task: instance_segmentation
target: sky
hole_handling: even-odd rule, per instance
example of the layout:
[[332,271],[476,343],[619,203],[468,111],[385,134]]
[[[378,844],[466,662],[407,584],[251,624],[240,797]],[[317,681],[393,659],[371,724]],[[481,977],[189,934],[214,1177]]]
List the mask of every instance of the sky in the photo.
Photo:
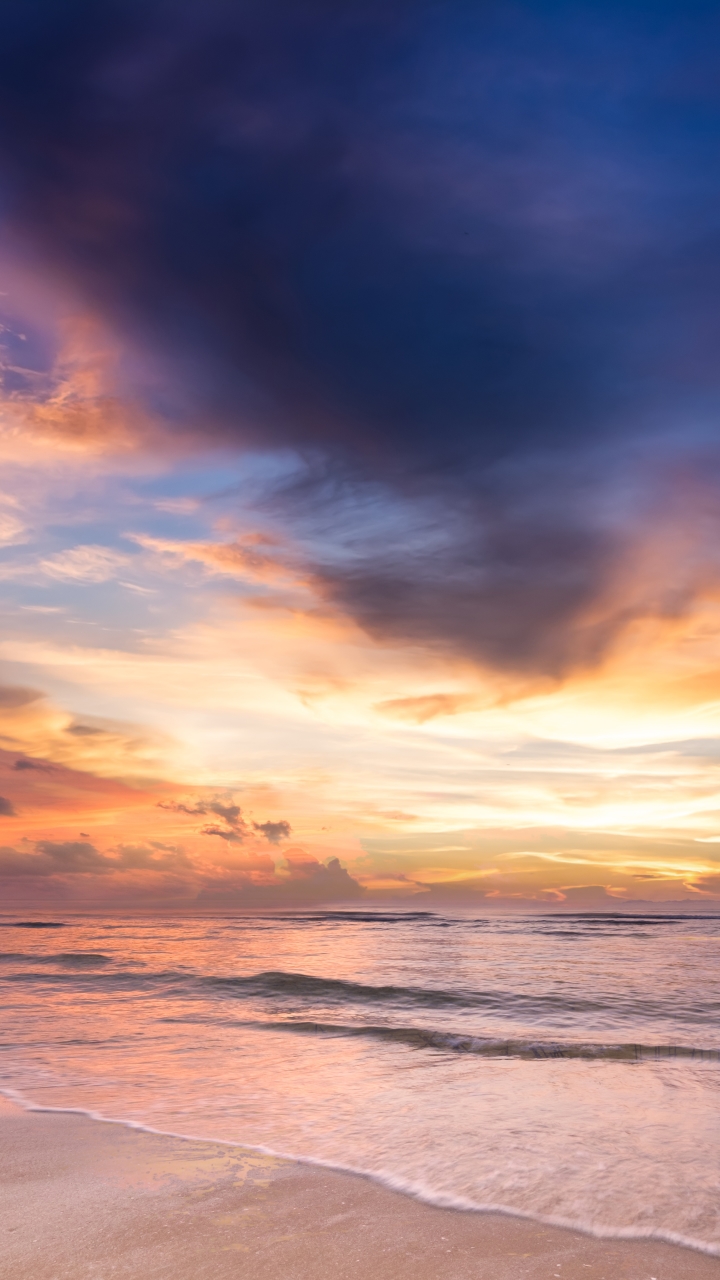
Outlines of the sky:
[[489,910],[717,910],[720,883],[720,12],[710,3],[500,3],[457,0],[105,0],[4,0],[0,27],[0,911],[225,911],[387,901]]

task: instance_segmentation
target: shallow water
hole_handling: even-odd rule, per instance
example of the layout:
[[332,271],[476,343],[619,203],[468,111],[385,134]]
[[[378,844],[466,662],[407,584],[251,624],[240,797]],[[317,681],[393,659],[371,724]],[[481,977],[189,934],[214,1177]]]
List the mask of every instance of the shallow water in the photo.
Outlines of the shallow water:
[[477,917],[452,913],[333,911],[262,917],[135,920],[59,917],[44,923],[0,918],[0,976],[4,1013],[0,1035],[0,1087],[41,1106],[73,1107],[183,1135],[222,1139],[366,1172],[439,1203],[499,1208],[612,1234],[657,1235],[720,1251],[720,964],[720,918],[618,916]]

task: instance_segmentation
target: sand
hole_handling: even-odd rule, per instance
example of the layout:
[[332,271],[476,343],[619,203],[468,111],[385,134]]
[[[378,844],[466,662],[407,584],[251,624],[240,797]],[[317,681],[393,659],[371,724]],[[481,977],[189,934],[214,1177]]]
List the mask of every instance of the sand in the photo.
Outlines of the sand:
[[440,1280],[539,1280],[558,1276],[562,1280],[720,1280],[720,1259],[655,1241],[607,1241],[502,1215],[456,1211],[432,1207],[362,1178],[205,1141],[185,1141],[62,1113],[28,1113],[0,1099],[0,1274],[3,1280],[311,1280]]

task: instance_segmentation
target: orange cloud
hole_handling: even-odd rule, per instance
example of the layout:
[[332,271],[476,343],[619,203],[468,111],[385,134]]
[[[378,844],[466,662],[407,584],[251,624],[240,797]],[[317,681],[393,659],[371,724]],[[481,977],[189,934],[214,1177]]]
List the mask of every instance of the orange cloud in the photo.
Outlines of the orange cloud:
[[[333,857],[323,861],[302,847],[288,850],[287,857],[269,852],[290,830],[286,819],[248,819],[232,797],[197,791],[189,800],[158,784],[152,789],[132,786],[46,761],[0,750],[0,887],[6,909],[43,902],[82,909],[156,906],[230,910],[234,904],[249,906],[301,904],[357,896],[363,891]],[[217,816],[220,830],[238,837],[231,842],[217,841],[203,821],[209,814]]]
[[152,431],[152,425],[139,405],[132,405],[116,391],[121,351],[92,317],[81,316],[62,321],[60,349],[53,368],[46,374],[17,370],[26,374],[27,388],[6,393],[0,406],[0,449],[4,456],[26,460],[29,438],[62,452],[122,452],[134,447]]
[[295,563],[288,545],[263,533],[249,532],[230,542],[197,542],[166,539],[137,534],[129,535],[137,544],[171,562],[200,564],[210,573],[267,585],[305,589],[308,583]]
[[78,716],[53,706],[40,691],[16,686],[0,686],[0,743],[5,749],[23,753],[27,756],[112,777],[131,777],[154,772],[161,777],[171,744],[166,737],[135,725],[114,722],[100,717]]

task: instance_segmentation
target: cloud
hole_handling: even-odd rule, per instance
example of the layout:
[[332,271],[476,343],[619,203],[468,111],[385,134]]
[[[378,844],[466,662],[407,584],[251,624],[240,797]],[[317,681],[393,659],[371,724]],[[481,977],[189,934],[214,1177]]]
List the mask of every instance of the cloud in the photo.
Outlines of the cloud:
[[342,866],[338,858],[330,858],[324,865],[300,849],[286,858],[288,874],[286,878],[277,877],[270,881],[258,882],[248,878],[226,878],[216,884],[211,884],[202,889],[197,897],[195,905],[205,909],[269,908],[287,906],[291,907],[334,902],[353,901],[364,896],[364,889]]
[[232,802],[225,802],[216,799],[207,802],[205,806],[196,806],[196,812],[199,808],[204,807],[206,812],[211,812],[216,814],[221,817],[231,826],[239,828],[245,825],[241,810],[239,806]]
[[438,717],[456,714],[461,711],[472,708],[477,702],[477,695],[438,693],[413,697],[387,699],[375,704],[375,708],[378,712],[391,718],[418,724],[423,724]]
[[116,577],[118,572],[128,563],[129,557],[103,546],[79,546],[43,559],[39,563],[40,571],[46,576],[60,581],[84,583],[103,583]]
[[284,820],[274,822],[270,820],[260,824],[253,822],[253,829],[257,832],[262,833],[267,841],[272,844],[277,845],[284,839],[290,838],[291,830],[290,823]]
[[37,853],[47,858],[55,871],[76,874],[91,871],[105,870],[113,863],[90,843],[85,841],[78,842],[72,841],[61,842],[41,841],[36,844]]
[[244,833],[234,828],[224,828],[211,824],[200,829],[203,835],[216,836],[227,842],[234,843],[242,843],[244,837]]
[[106,876],[127,871],[193,871],[193,864],[185,852],[179,847],[158,848],[157,843],[121,843],[105,854],[88,840],[74,841],[41,840],[34,843],[33,852],[21,851],[7,847],[0,849],[0,878],[22,876],[53,878]]
[[134,869],[158,871],[181,871],[193,868],[193,863],[183,848],[156,841],[151,841],[147,843],[121,843],[114,851],[115,858],[112,865],[118,869]]
[[231,542],[196,542],[165,539],[137,534],[127,535],[130,539],[145,549],[161,556],[167,562],[194,562],[202,565],[210,572],[261,583],[296,583],[297,570],[283,561],[281,550],[288,554],[287,548],[281,549],[278,545],[277,540],[256,532],[247,534]]
[[6,512],[0,511],[0,545],[12,545],[25,540],[26,529],[22,521],[17,518],[16,516]]
[[135,724],[88,716],[78,717],[52,704],[38,691],[20,686],[0,686],[0,730],[4,749],[25,753],[24,757],[15,761],[12,767],[15,774],[50,770],[55,764],[86,770],[107,777],[136,777],[144,772],[156,776],[167,763],[171,743],[168,738]]
[[39,691],[19,686],[0,686],[0,710],[6,710],[24,707],[36,702],[42,698],[43,694]]
[[4,797],[0,796],[0,816],[15,816],[15,810],[10,800]]
[[0,850],[0,877],[17,876],[44,877],[93,874],[104,874],[114,865],[112,860],[98,851],[91,843],[83,841],[56,842],[45,840],[36,843],[32,853],[22,852],[6,847]]
[[[596,614],[600,590],[609,587],[615,550],[609,536],[582,527],[570,518],[513,519],[512,523],[496,512],[493,519],[477,516],[464,535],[464,544],[456,539],[450,547],[414,551],[402,547],[375,557],[370,550],[354,562],[316,568],[319,587],[333,606],[352,615],[374,638],[436,647],[467,656],[488,666],[518,672],[539,672],[557,676],[575,667],[592,664],[627,620],[623,603]],[[437,702],[418,710],[437,715]]]
[[241,828],[245,826],[240,806],[231,801],[227,802],[218,797],[213,799],[197,801],[189,803],[171,800],[158,802],[158,807],[175,812],[192,816],[214,814],[222,818],[232,827]]
[[270,856],[258,853],[238,854],[228,868],[209,864],[206,858],[191,855],[182,845],[156,840],[121,841],[104,852],[88,840],[56,840],[42,839],[20,849],[10,846],[0,847],[0,881],[6,899],[19,902],[54,898],[67,903],[96,903],[107,908],[144,903],[172,905],[182,901],[188,907],[231,909],[235,907],[286,906],[356,899],[365,892],[335,857],[322,862],[301,849],[290,850],[285,863],[277,870]]
[[[36,449],[35,466],[64,457],[128,452],[141,440],[146,444],[160,434],[158,423],[139,401],[128,396],[122,368],[121,347],[95,315],[78,315],[77,299],[71,305],[72,317],[44,281],[31,308],[27,298],[38,292],[36,279],[16,279],[12,297],[32,313],[19,320],[10,312],[0,322],[0,332],[5,340],[0,346],[0,403],[2,410],[0,445],[4,459],[27,462],[28,448]],[[8,543],[28,540],[16,517],[0,515],[0,535],[5,527]],[[1,358],[19,340],[23,343],[23,366]],[[65,311],[49,341],[48,314]],[[2,262],[3,276],[13,276],[17,252]],[[36,329],[36,333],[19,333],[19,329]],[[48,356],[48,345],[56,349]],[[7,494],[0,501],[9,502]]]
[[562,902],[565,907],[576,907],[581,909],[596,908],[617,909],[618,903],[623,901],[622,895],[609,893],[607,887],[600,885],[580,885],[582,886],[565,887],[558,893],[558,900]]
[[7,846],[0,846],[0,876],[4,879],[16,876],[24,876],[42,875],[46,873],[48,863],[25,852],[19,852],[15,848]]
[[[720,396],[715,337],[719,259],[715,226],[720,180],[712,57],[719,21],[711,7],[590,4],[571,25],[561,8],[396,1],[222,3],[101,7],[39,0],[0,12],[0,164],[9,234],[116,342],[122,357],[92,355],[87,335],[78,339],[43,391],[12,390],[18,419],[82,441],[120,438],[133,417],[149,440],[153,420],[177,437],[297,453],[306,467],[303,494],[277,489],[274,510],[305,538],[311,566],[326,598],[384,643],[410,640],[504,670],[558,676],[598,661],[638,611],[676,611],[698,590],[689,558],[664,596],[662,564],[631,607],[618,584],[649,527],[665,523],[660,472],[707,446],[706,483],[717,491],[715,423]],[[44,570],[64,581],[101,581],[114,567],[96,556],[49,557]],[[6,374],[33,384],[17,357]],[[248,567],[247,550],[239,549],[234,570]]]
[[227,802],[219,798],[204,801],[197,801],[190,804],[173,801],[159,801],[158,807],[191,816],[200,815],[205,816],[213,814],[223,819],[226,825],[222,827],[212,823],[200,829],[203,835],[216,836],[227,842],[241,844],[250,833],[250,829],[243,816],[240,807],[231,801]]
[[212,823],[201,828],[201,834],[218,837],[228,843],[242,843],[254,833],[262,834],[269,843],[277,845],[280,841],[289,837],[291,830],[290,824],[285,820],[248,823],[244,817],[240,806],[230,800],[216,798],[188,803],[171,800],[158,802],[158,807],[191,816],[203,816],[214,815],[223,819],[225,826],[220,826]]
[[[0,580],[41,581],[46,578],[54,582],[77,584],[95,584],[107,582],[117,578],[120,572],[129,562],[130,557],[107,547],[92,545],[80,545],[28,563],[18,562],[0,565]],[[41,607],[26,606],[33,611],[39,611]]]

